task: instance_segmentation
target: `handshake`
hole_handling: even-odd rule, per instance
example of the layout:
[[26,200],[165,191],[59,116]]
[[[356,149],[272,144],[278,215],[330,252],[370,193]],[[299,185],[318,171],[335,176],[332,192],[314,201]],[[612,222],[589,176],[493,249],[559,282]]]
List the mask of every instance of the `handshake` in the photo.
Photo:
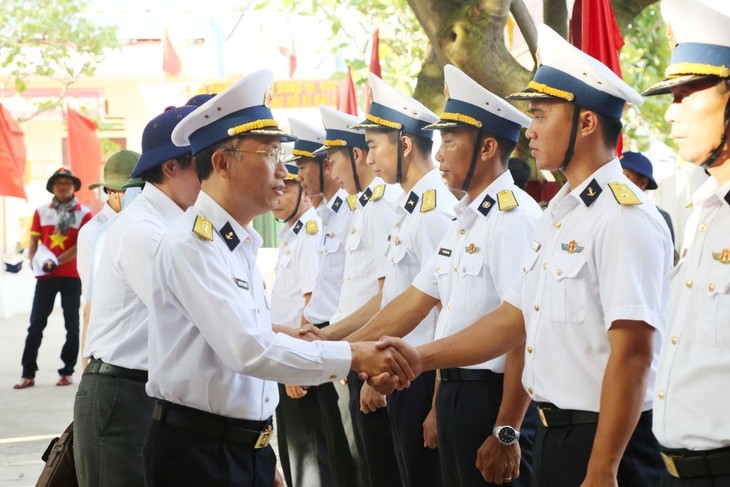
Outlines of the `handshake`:
[[381,338],[376,342],[356,342],[351,344],[352,354],[352,363],[351,368],[358,371],[360,379],[366,381],[373,389],[382,394],[388,394],[396,389],[401,390],[409,387],[411,382],[423,372],[423,362],[420,353],[401,339],[386,336]]

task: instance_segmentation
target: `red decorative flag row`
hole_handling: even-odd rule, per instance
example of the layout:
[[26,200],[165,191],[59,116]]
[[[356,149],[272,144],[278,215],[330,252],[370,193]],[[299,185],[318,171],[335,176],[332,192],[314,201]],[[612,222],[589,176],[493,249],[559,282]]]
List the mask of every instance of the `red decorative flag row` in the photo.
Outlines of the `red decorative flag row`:
[[78,201],[83,204],[93,206],[97,200],[95,192],[88,189],[89,184],[97,180],[102,159],[101,144],[96,132],[97,126],[94,122],[71,109],[67,109],[67,119],[68,137],[67,141],[68,157],[71,170],[82,182],[81,188],[76,194]]
[[10,196],[27,199],[24,187],[24,176],[26,164],[26,151],[24,141],[24,134],[21,128],[1,103],[0,105],[0,196]]

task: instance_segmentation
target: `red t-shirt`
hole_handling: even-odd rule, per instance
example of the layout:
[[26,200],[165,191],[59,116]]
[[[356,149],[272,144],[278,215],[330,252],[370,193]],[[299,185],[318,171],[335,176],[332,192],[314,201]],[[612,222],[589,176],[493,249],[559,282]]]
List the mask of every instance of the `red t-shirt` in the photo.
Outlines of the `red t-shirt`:
[[[76,218],[74,223],[70,227],[66,235],[56,235],[55,230],[58,219],[58,215],[52,203],[40,207],[35,211],[30,232],[31,236],[39,236],[39,242],[46,246],[53,253],[58,256],[77,243],[79,229],[92,218],[92,214],[88,208],[79,204],[74,208]],[[79,277],[75,258],[59,266],[53,273],[38,278],[41,279],[52,277]]]

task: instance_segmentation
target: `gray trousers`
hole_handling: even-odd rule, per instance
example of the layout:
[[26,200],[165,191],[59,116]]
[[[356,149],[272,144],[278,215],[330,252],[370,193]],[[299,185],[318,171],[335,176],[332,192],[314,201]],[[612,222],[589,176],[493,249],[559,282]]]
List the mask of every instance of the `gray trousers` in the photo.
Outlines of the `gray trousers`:
[[144,470],[142,450],[149,423],[151,419],[154,402],[145,392],[145,383],[106,375],[87,374],[83,376],[76,395],[74,409],[74,457],[77,475],[80,487],[127,487],[144,485]]

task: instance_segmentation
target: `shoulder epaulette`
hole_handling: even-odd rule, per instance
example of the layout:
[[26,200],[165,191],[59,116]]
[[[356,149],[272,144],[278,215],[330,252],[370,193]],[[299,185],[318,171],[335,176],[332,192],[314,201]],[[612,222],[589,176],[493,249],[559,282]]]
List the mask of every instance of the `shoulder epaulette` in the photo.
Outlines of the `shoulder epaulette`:
[[357,203],[358,199],[357,195],[348,195],[346,198],[348,205],[349,209],[353,212],[356,208]]
[[384,194],[386,187],[385,189],[385,184],[379,184],[373,188],[372,194],[370,198],[371,201],[376,201],[382,198]]
[[318,227],[316,220],[308,220],[306,223],[306,233],[310,235],[312,235],[317,234],[319,230]]
[[421,201],[420,212],[424,213],[432,210],[436,208],[436,189],[428,189],[422,194]]
[[514,195],[513,191],[509,190],[502,190],[497,193],[498,204],[500,211],[509,211],[519,206]]
[[213,229],[212,222],[203,216],[201,215],[197,215],[195,220],[193,229],[193,233],[205,240],[212,241],[213,239]]
[[640,199],[636,195],[628,186],[627,184],[619,182],[610,182],[608,185],[612,192],[616,200],[620,205],[624,206],[628,206],[641,205],[642,203]]

